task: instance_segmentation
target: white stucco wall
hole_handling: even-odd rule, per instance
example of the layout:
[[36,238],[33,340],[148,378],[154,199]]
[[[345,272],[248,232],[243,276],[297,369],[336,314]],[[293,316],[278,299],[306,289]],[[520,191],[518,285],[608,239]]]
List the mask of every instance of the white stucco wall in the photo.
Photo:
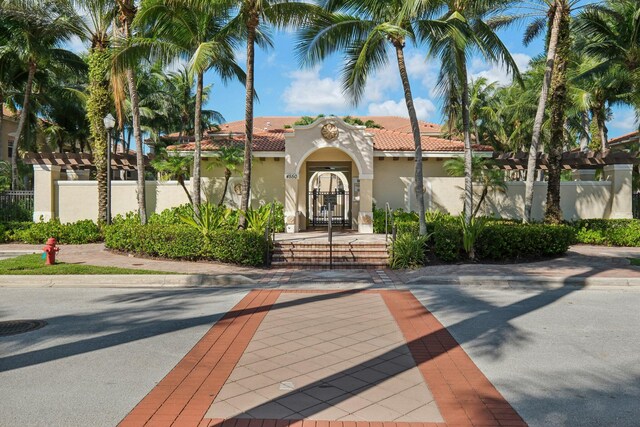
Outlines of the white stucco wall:
[[[604,218],[608,216],[609,206],[611,198],[611,182],[572,181],[561,183],[561,209],[566,220],[575,220],[585,218]],[[464,182],[464,178],[428,178],[425,201],[427,209],[438,210],[456,215],[462,211]],[[483,215],[514,219],[521,219],[523,215],[525,182],[508,182],[506,193],[496,192],[490,192],[481,210]],[[532,208],[532,217],[537,220],[541,220],[544,215],[544,208],[546,200],[547,184],[543,182],[536,182],[534,186],[534,200]],[[478,201],[483,187],[478,185],[474,187],[474,206]]]
[[[96,181],[55,181],[55,204],[56,216],[64,223],[86,219],[97,220],[98,214],[98,193]],[[146,184],[146,203],[147,213],[161,212],[166,209],[188,203],[187,196],[177,182],[173,181],[159,182],[149,180]],[[112,181],[112,216],[137,210],[136,181]]]

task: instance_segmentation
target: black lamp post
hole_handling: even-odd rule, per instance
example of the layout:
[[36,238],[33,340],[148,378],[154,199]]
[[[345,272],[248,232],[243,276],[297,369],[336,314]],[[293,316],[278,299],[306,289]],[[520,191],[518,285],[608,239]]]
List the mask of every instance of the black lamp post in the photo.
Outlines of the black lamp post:
[[103,120],[104,125],[107,132],[107,199],[106,222],[107,224],[111,224],[111,176],[112,172],[111,165],[111,138],[111,132],[114,127],[116,122],[113,116],[109,113]]

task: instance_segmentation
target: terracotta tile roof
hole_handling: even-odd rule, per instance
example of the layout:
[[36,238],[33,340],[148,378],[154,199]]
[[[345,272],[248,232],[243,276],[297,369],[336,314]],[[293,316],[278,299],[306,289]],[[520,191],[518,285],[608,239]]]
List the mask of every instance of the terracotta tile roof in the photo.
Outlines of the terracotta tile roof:
[[[404,132],[394,132],[378,129],[370,129],[366,131],[374,135],[374,150],[381,151],[414,151],[414,144],[412,135]],[[257,152],[266,151],[285,151],[285,134],[290,132],[279,130],[254,134],[253,150]],[[422,136],[422,147],[424,152],[464,152],[463,141],[450,140],[428,136]],[[214,151],[229,144],[242,146],[244,141],[243,135],[229,138],[223,138],[207,139],[202,142],[202,151]],[[169,146],[168,150],[193,151],[196,146],[191,142],[186,144]],[[474,144],[472,149],[479,151],[489,152],[493,151],[492,147]]]
[[[253,151],[259,152],[262,151],[285,151],[285,142],[284,131],[272,131],[254,134],[253,145]],[[244,146],[244,136],[236,136],[238,137],[225,138],[205,139],[202,143],[202,151],[215,151],[224,146]],[[195,150],[195,143],[192,142],[180,145],[172,145],[166,148],[169,150],[186,151],[191,151]]]
[[613,139],[610,139],[608,142],[609,145],[614,145],[629,142],[640,137],[640,132],[636,131],[629,133]]
[[[291,126],[300,119],[300,116],[270,116],[266,117],[254,117],[254,133],[258,133],[273,130],[284,130],[286,125]],[[408,118],[389,116],[353,116],[365,121],[371,120],[380,125],[386,130],[410,133],[411,129],[410,123]],[[242,120],[227,123],[222,125],[219,133],[245,133],[245,122]],[[436,124],[420,121],[420,128],[423,133],[439,133],[442,127]]]
[[[374,129],[367,130],[374,135],[374,149],[380,151],[413,151],[415,147],[411,133],[397,132],[391,132],[386,130]],[[454,140],[450,140],[429,136],[422,136],[422,149],[426,152],[460,152],[464,151],[464,145],[462,141]],[[472,148],[476,151],[485,151],[489,152],[494,150],[489,146],[474,144]]]

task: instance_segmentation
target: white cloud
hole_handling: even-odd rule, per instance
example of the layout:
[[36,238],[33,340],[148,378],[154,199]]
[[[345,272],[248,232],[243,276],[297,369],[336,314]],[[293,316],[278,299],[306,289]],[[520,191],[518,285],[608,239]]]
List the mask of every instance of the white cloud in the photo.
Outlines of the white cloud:
[[[490,64],[479,58],[475,58],[471,63],[470,70],[473,79],[477,79],[482,77],[486,78],[489,82],[497,82],[502,85],[509,85],[512,81],[512,76],[507,71],[503,64]],[[512,56],[520,71],[522,73],[529,69],[529,63],[532,58],[526,54],[520,53],[514,53]]]
[[[424,54],[418,53],[409,53],[406,58],[406,63],[409,76],[415,82],[419,82],[423,89],[426,89],[429,97],[433,98],[437,96],[436,89],[440,67],[438,60],[432,59],[427,59]],[[412,88],[414,92],[421,88]]]
[[349,103],[342,91],[341,84],[338,80],[331,78],[324,78],[320,77],[320,68],[318,67],[308,70],[301,70],[292,72],[287,76],[292,80],[283,92],[282,97],[285,103],[285,109],[290,112],[295,113],[327,113],[337,111],[344,111],[348,109]]
[[[353,109],[351,104],[342,91],[342,83],[337,73],[329,77],[321,77],[321,66],[309,70],[295,71],[288,74],[290,82],[283,92],[282,98],[285,103],[285,109],[292,113],[308,113],[347,112]],[[362,100],[362,105],[369,105],[369,114],[375,114],[371,111],[388,111],[388,114],[407,116],[406,107],[403,100],[397,103],[390,100],[402,95],[402,85],[395,58],[390,58],[389,62],[375,73],[369,76]],[[435,107],[432,101],[426,98],[434,98],[439,66],[437,62],[432,60],[427,61],[423,53],[409,51],[406,55],[406,62],[409,75],[411,79],[414,96],[425,94],[425,98],[416,97],[416,108],[420,107],[421,118],[426,117],[435,111]]]
[[235,59],[238,64],[242,65],[246,62],[247,58],[246,49],[242,48],[240,48],[234,51],[234,53]]
[[65,43],[64,48],[65,48],[72,52],[77,54],[81,54],[87,52],[88,49],[86,43],[82,41],[79,37],[75,36],[72,36],[72,37],[69,41]]
[[[408,112],[404,98],[397,101],[389,100],[379,103],[371,103],[368,107],[368,111],[370,115],[379,116],[393,116],[408,117]],[[428,121],[436,111],[436,107],[431,100],[418,97],[413,99],[418,119]]]
[[613,120],[608,123],[607,126],[610,130],[610,137],[613,137],[633,132],[633,131],[637,130],[638,126],[636,120],[635,112],[632,109],[628,108],[616,111],[614,114]]

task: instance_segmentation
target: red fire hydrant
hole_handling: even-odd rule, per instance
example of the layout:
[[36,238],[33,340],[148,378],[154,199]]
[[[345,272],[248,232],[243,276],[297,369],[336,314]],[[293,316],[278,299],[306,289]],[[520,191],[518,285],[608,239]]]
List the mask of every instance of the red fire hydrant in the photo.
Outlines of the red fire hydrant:
[[43,249],[46,256],[46,265],[54,265],[55,261],[56,253],[61,249],[56,246],[57,242],[55,238],[48,238],[46,245]]

